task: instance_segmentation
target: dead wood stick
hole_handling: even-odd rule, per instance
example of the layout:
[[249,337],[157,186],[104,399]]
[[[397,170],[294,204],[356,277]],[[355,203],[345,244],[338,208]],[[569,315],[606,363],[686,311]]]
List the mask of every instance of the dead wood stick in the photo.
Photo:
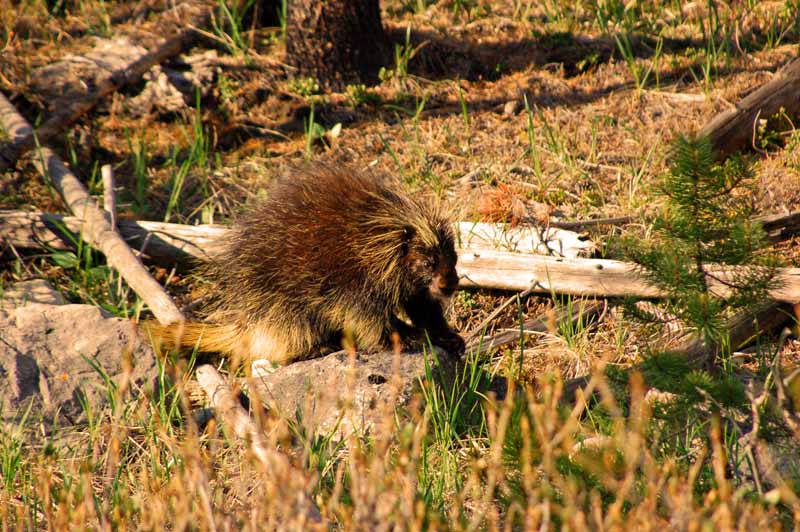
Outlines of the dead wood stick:
[[[81,233],[89,244],[103,253],[107,258],[109,265],[116,269],[131,287],[149,307],[160,323],[167,324],[183,320],[183,315],[158,282],[154,280],[118,233],[112,229],[102,210],[77,178],[51,149],[42,146],[36,155],[35,162],[38,171],[50,181],[59,192],[73,213],[82,220]],[[0,93],[0,123],[13,142],[31,133],[32,128],[4,96]]]
[[[174,264],[192,261],[207,261],[217,251],[228,230],[224,226],[212,225],[191,226],[187,225],[144,221],[139,222],[121,219],[117,221],[118,230],[131,247],[139,248],[146,243],[144,255],[157,263],[170,266]],[[0,240],[18,248],[33,249],[71,250],[79,237],[82,222],[78,217],[36,212],[10,211],[0,211]]]
[[296,510],[310,521],[321,522],[320,511],[309,495],[309,483],[303,474],[291,465],[287,457],[275,449],[271,449],[265,437],[235,397],[231,388],[213,366],[205,364],[196,369],[196,379],[208,397],[213,408],[235,435],[249,443],[254,456],[263,464],[271,478],[286,480],[297,484],[293,486],[281,486],[280,490],[287,498],[295,497]]
[[[110,94],[129,84],[139,81],[143,75],[153,67],[178,54],[194,39],[196,32],[189,27],[166,40],[159,47],[111,74],[97,83],[96,89],[78,100],[54,105],[55,111],[35,132],[31,131],[7,145],[0,147],[0,172],[16,163],[20,156],[35,147],[37,142],[43,146],[56,137]],[[210,19],[211,9],[203,8],[193,21],[193,26],[205,26]]]
[[107,164],[101,167],[101,171],[103,187],[104,210],[109,214],[109,221],[112,229],[116,230],[117,221],[116,210],[116,197],[114,177],[111,165]]
[[757,128],[757,119],[768,118],[780,112],[785,112],[790,118],[796,115],[800,108],[800,58],[796,58],[775,74],[774,78],[736,104],[734,109],[727,110],[717,115],[699,132],[697,136],[709,136],[718,159],[723,159],[730,154],[753,145]]

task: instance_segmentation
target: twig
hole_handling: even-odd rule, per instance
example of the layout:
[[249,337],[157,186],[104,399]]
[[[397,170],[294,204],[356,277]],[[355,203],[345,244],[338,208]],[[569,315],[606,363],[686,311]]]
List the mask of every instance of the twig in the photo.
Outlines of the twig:
[[[183,315],[158,282],[154,280],[122,238],[110,225],[103,212],[78,179],[64,164],[54,152],[46,147],[41,147],[34,162],[38,170],[59,192],[73,213],[82,220],[81,231],[86,241],[105,255],[110,266],[116,269],[131,287],[149,307],[160,323],[167,324],[184,320]],[[14,143],[33,134],[32,128],[16,110],[4,95],[0,94],[0,123]]]
[[474,337],[482,333],[486,327],[490,324],[509,306],[516,301],[524,301],[529,295],[533,293],[536,282],[527,289],[509,298],[502,304],[498,307],[485,319],[469,333],[468,333],[464,339],[468,344]]
[[308,483],[301,472],[296,470],[289,462],[286,456],[274,449],[270,449],[263,434],[237,400],[231,388],[213,366],[205,364],[196,369],[196,379],[208,397],[214,409],[236,436],[249,442],[254,456],[258,459],[273,478],[291,479],[300,484],[299,489],[291,490],[299,486],[285,487],[286,498],[295,497],[296,509],[310,521],[317,523],[321,521],[320,512],[308,493]]
[[114,177],[112,166],[108,164],[101,166],[101,171],[103,187],[104,209],[108,214],[111,227],[115,230],[117,225],[116,221],[117,217],[116,210],[116,197]]

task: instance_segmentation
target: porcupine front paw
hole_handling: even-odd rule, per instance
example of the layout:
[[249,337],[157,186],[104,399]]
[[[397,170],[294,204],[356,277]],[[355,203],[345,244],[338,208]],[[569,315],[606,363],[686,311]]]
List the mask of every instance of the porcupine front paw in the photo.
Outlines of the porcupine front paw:
[[461,336],[453,331],[448,331],[443,333],[438,339],[432,343],[444,349],[452,356],[457,357],[463,354],[465,350],[465,342]]

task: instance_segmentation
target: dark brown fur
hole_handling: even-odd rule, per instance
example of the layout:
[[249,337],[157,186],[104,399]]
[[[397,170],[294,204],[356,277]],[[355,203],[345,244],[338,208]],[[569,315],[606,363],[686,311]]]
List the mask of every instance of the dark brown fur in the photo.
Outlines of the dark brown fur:
[[[207,269],[214,302],[207,323],[187,323],[180,329],[156,332],[174,346],[198,347],[200,351],[222,352],[247,359],[263,358],[282,363],[318,354],[321,348],[340,346],[343,338],[351,338],[359,348],[391,347],[395,332],[405,344],[429,341],[457,354],[463,350],[465,342],[447,325],[442,306],[457,287],[456,258],[451,223],[433,204],[402,194],[398,185],[377,176],[348,169],[317,165],[292,171],[270,187],[268,199],[237,222],[225,250]],[[402,320],[403,315],[412,322],[412,326]]]

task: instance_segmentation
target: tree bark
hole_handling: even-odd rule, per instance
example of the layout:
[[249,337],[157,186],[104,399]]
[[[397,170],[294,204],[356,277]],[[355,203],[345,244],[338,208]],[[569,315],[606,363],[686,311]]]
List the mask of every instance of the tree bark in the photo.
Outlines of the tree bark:
[[378,74],[380,67],[386,65],[390,55],[391,45],[382,25],[378,0],[292,0],[288,5],[286,39],[287,63],[297,69],[297,77],[313,77],[323,89],[342,90],[349,84],[374,84],[379,81]]

